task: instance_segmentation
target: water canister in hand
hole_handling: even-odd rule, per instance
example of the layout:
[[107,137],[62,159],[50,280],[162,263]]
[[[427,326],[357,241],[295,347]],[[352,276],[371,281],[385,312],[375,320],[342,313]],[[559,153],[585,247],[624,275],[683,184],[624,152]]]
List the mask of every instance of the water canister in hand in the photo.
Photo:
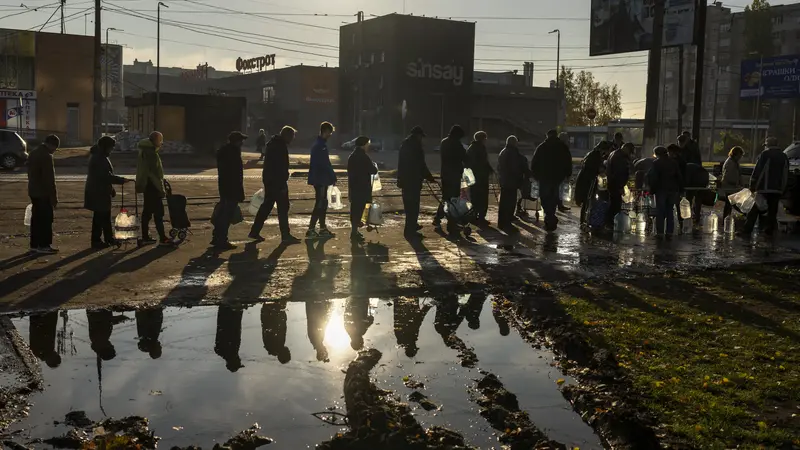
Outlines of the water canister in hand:
[[30,225],[31,227],[32,209],[32,204],[30,204],[26,207],[24,217],[24,225],[29,227]]
[[560,187],[560,197],[563,203],[568,203],[572,201],[572,185],[568,182],[563,182]]
[[539,185],[538,181],[534,180],[531,180],[531,190],[530,195],[531,199],[538,199],[540,194],[539,193]]
[[252,197],[248,209],[251,214],[256,215],[264,201],[265,197],[264,189],[262,188],[257,191]]
[[336,186],[329,186],[327,194],[329,207],[335,210],[340,210],[344,207],[341,200],[341,193],[340,189]]
[[383,224],[382,217],[382,209],[380,205],[376,203],[372,203],[369,208],[368,219],[367,223],[374,226]]
[[375,174],[371,176],[372,180],[372,192],[376,192],[381,190],[382,188],[381,180],[380,179],[379,174],[375,173],[377,174]]
[[680,204],[680,214],[681,218],[687,219],[692,217],[691,205],[689,201],[684,197],[681,201]]

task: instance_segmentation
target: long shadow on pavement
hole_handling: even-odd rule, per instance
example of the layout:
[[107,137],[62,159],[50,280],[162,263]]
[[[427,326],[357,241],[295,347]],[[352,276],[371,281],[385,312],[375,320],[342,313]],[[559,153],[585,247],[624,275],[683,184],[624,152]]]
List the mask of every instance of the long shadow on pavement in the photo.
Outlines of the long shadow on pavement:
[[55,272],[61,268],[96,253],[96,250],[90,249],[86,249],[79,252],[62,258],[46,266],[21,272],[5,279],[0,286],[0,297],[6,296],[24,287],[35,283],[39,280]]

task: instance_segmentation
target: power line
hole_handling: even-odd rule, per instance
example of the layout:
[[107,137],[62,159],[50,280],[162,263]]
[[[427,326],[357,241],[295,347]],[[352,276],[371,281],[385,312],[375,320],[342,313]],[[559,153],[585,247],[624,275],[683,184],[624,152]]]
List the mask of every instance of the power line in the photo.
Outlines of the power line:
[[[290,24],[326,30],[330,30],[338,32],[338,28],[334,28],[311,24],[303,22],[292,21],[288,20],[283,20],[277,19],[257,13],[245,13],[246,15],[260,18],[278,22],[284,24]],[[190,3],[213,8],[223,11],[227,11],[232,12],[241,13],[243,12],[232,9],[219,6],[201,3],[194,0],[185,0]]]

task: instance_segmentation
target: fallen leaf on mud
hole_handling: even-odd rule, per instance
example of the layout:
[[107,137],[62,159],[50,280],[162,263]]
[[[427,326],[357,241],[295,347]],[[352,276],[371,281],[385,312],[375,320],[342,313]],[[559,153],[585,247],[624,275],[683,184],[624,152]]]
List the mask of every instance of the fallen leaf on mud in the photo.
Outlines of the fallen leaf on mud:
[[559,385],[563,385],[565,383],[565,379],[561,378],[556,381],[556,383]]
[[163,395],[162,391],[155,390],[151,390],[149,395],[154,396],[159,396]]
[[181,431],[185,428],[181,426],[173,426],[172,429],[176,431]]
[[702,430],[702,426],[700,425],[695,425],[695,430],[696,432],[700,432]]
[[766,430],[768,426],[767,425],[765,422],[761,421],[757,423],[759,424],[758,425],[759,429],[764,430]]

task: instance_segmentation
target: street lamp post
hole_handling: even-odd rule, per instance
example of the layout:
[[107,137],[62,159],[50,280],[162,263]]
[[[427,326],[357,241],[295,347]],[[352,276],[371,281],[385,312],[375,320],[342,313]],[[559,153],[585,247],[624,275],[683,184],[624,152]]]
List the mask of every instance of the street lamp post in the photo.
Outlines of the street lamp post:
[[124,31],[122,30],[111,27],[106,29],[106,45],[104,53],[105,59],[105,86],[104,111],[103,116],[105,125],[104,130],[104,134],[107,135],[108,133],[108,115],[109,93],[109,31]]
[[560,29],[555,29],[548,34],[551,34],[556,33],[557,35],[557,65],[556,69],[557,73],[556,82],[556,87],[560,89],[560,36],[561,34]]
[[159,2],[157,6],[157,64],[156,71],[157,69],[156,86],[156,100],[153,115],[153,131],[157,131],[158,127],[158,112],[160,105],[160,11],[161,7],[169,8],[165,3]]

